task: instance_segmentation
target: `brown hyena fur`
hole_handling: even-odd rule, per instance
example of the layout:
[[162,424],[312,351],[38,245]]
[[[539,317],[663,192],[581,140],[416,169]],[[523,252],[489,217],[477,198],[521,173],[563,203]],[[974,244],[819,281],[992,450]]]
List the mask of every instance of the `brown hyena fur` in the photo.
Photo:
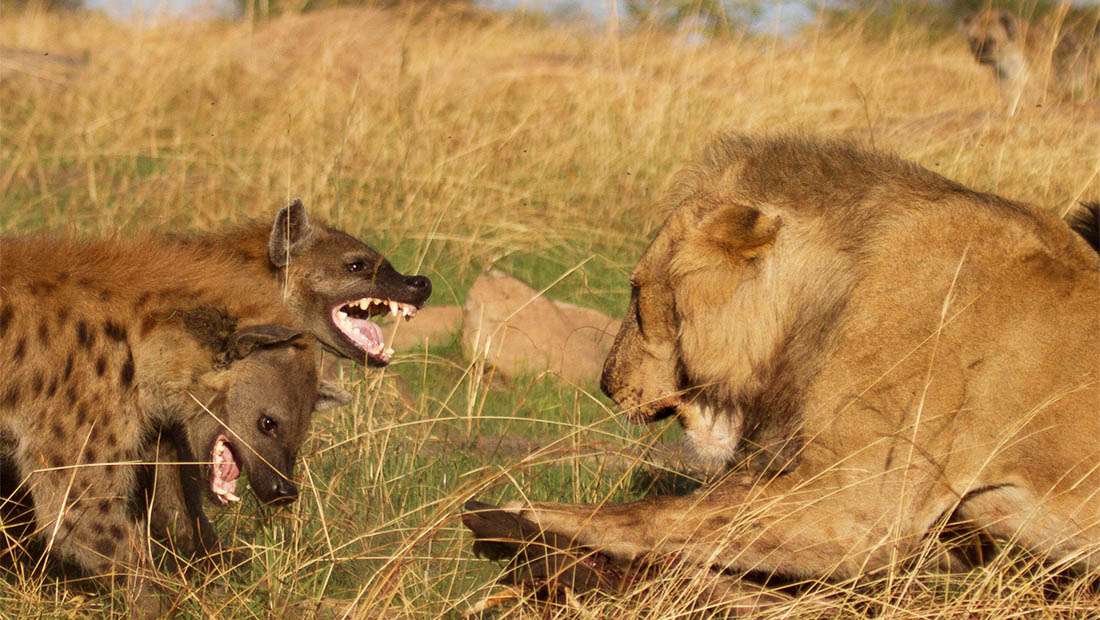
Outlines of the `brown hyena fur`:
[[[258,406],[286,412],[285,430],[274,443],[250,442],[231,446],[243,470],[262,484],[252,484],[263,501],[276,501],[292,496],[289,469],[313,407],[341,398],[318,383],[312,355],[294,330],[277,326],[295,322],[285,308],[254,285],[254,278],[210,252],[149,237],[129,243],[39,239],[4,239],[0,246],[0,425],[8,453],[33,501],[34,528],[52,556],[67,560],[96,575],[111,574],[115,566],[144,561],[132,498],[138,490],[137,470],[148,440],[168,428],[182,429],[187,440],[173,446],[203,462],[210,457],[216,419],[233,420],[239,409]],[[204,314],[203,308],[223,308],[227,317],[239,318],[243,327],[212,331],[191,318]],[[248,465],[257,450],[268,468]],[[246,406],[237,404],[243,392],[254,394]],[[283,343],[296,343],[276,353],[268,349]]]
[[[301,201],[295,200],[277,213],[273,222],[251,221],[216,233],[174,237],[169,240],[183,250],[207,254],[252,283],[251,287],[274,303],[279,302],[289,311],[292,325],[312,335],[329,351],[348,359],[373,366],[386,366],[390,355],[380,331],[368,323],[367,318],[385,313],[400,314],[410,319],[431,295],[431,281],[423,276],[407,276],[400,273],[380,253],[346,233],[309,217]],[[161,498],[151,520],[154,532],[175,539],[177,549],[186,552],[197,548],[190,529],[174,527],[184,513],[177,478],[157,475],[157,493]],[[355,332],[370,331],[376,338],[376,346],[369,350],[363,347]],[[164,459],[172,460],[174,448],[170,445],[157,447]]]
[[972,53],[978,62],[991,68],[1003,93],[1012,109],[1021,103],[1040,104],[1048,100],[1076,98],[1081,99],[1095,96],[1100,74],[1096,36],[1097,16],[1087,13],[1068,20],[1064,14],[1055,14],[1033,24],[1003,9],[987,9],[966,16],[959,22],[959,31],[966,37]]
[[[133,270],[150,261],[150,256],[163,258],[159,265],[169,269],[173,261],[202,261],[195,272],[195,281],[211,288],[209,299],[214,305],[247,294],[253,303],[237,303],[234,312],[244,320],[266,320],[261,314],[277,307],[281,313],[279,321],[313,335],[327,350],[358,362],[376,366],[388,364],[389,355],[378,331],[378,345],[369,352],[348,335],[348,330],[370,330],[366,318],[391,310],[411,318],[431,294],[431,283],[425,276],[403,276],[379,253],[348,234],[308,217],[302,202],[295,201],[278,212],[273,222],[252,221],[212,234],[148,238],[138,244],[148,248],[148,256],[133,256]],[[188,554],[201,549],[190,528],[173,526],[187,517],[177,476],[155,474],[157,502],[151,517],[151,529],[158,535],[175,539],[177,550]],[[92,298],[103,294],[83,285],[74,289],[67,271],[63,280],[36,288],[44,304],[60,292],[72,295],[89,294]],[[155,437],[149,452],[160,462],[175,462],[181,460],[170,440],[162,445]],[[11,497],[11,475],[5,476],[0,469],[0,486],[5,489],[4,497]],[[155,289],[165,294],[168,303],[171,291],[183,289],[164,283]],[[71,309],[57,308],[59,326]],[[114,285],[123,288],[127,275]],[[163,282],[170,283],[175,279],[168,275]],[[113,308],[104,306],[103,311],[114,312]],[[337,317],[347,317],[338,324]],[[145,303],[139,296],[135,301]]]
[[382,314],[400,314],[410,319],[431,295],[431,281],[423,276],[407,276],[400,273],[378,252],[346,233],[308,217],[304,206],[297,199],[278,213],[273,223],[253,221],[219,233],[172,238],[172,242],[183,247],[210,253],[239,273],[250,277],[253,287],[265,293],[272,303],[281,302],[290,312],[293,326],[309,333],[331,352],[359,363],[382,366],[388,363],[389,356],[379,331],[377,346],[370,350],[364,349],[355,332],[370,328],[365,319]]
[[224,445],[241,472],[247,473],[251,487],[262,502],[277,504],[292,502],[298,494],[291,477],[295,453],[304,440],[311,414],[351,400],[346,392],[318,378],[309,339],[296,330],[274,324],[235,328],[235,321],[218,310],[203,308],[178,311],[172,320],[184,329],[161,329],[158,349],[174,351],[173,357],[149,360],[150,380],[138,385],[140,408],[152,423],[143,445],[139,501],[152,517],[151,531],[156,536],[185,544],[176,551],[186,553],[218,551],[218,542],[201,508],[204,487],[211,498],[223,505],[236,500],[236,495],[217,492],[213,482],[216,478],[210,464],[219,445]]

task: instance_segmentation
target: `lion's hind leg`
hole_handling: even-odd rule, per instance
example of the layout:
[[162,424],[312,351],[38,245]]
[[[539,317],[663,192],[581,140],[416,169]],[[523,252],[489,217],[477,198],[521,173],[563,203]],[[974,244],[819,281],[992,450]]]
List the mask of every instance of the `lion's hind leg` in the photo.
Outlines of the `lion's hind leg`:
[[[1100,568],[1100,516],[1095,509],[1100,501],[1094,490],[1090,501],[1083,502],[1074,494],[1084,492],[1083,484],[1060,494],[1053,492],[1039,494],[1022,485],[1007,484],[983,490],[965,498],[958,509],[959,515],[995,537],[1023,547],[1054,560],[1063,560],[1074,569],[1093,570]],[[1090,514],[1089,506],[1095,508]]]

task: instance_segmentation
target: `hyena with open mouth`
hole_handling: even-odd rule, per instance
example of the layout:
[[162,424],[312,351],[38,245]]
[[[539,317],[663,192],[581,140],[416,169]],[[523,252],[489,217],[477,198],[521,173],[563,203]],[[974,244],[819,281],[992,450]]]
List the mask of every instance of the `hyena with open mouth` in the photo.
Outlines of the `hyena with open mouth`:
[[[99,498],[94,518],[71,501],[87,495],[132,499],[144,490],[158,499],[148,507],[153,535],[177,538],[183,554],[212,551],[218,543],[198,504],[206,484],[218,503],[236,500],[235,483],[243,468],[261,500],[276,503],[292,500],[291,456],[304,437],[309,412],[348,398],[343,392],[317,382],[315,365],[299,330],[315,337],[327,350],[361,363],[382,367],[391,359],[379,327],[369,319],[386,312],[411,318],[431,294],[427,277],[402,275],[379,253],[347,234],[308,218],[299,200],[280,211],[273,224],[251,223],[217,234],[186,237],[149,236],[133,241],[83,242],[60,238],[6,239],[0,245],[0,439],[8,466],[5,495],[30,493],[34,526],[53,552],[96,574],[107,574],[111,566],[135,557],[123,548],[120,522],[140,519],[127,502]],[[261,403],[268,410],[294,410],[289,426],[268,415],[253,424],[266,437],[278,436],[286,454],[259,458],[275,469],[247,466],[255,447],[240,430],[206,437],[197,445],[194,432],[205,419],[237,419]],[[261,325],[295,335],[277,340],[278,348],[296,351],[290,360],[272,359],[271,342],[255,354],[225,353],[243,346]],[[59,491],[64,472],[70,473],[77,496]],[[191,395],[208,395],[202,411],[193,410]],[[266,383],[263,379],[279,378],[296,389],[288,391]],[[252,402],[234,404],[233,394],[253,394]],[[205,466],[164,467],[164,463],[197,462]],[[83,449],[57,452],[56,447],[75,445]],[[134,467],[135,459],[154,466]]]
[[[172,237],[171,244],[180,251],[196,252],[250,282],[250,289],[257,295],[288,310],[290,324],[314,337],[328,351],[361,364],[382,368],[390,362],[392,350],[386,345],[381,327],[372,319],[386,314],[411,320],[431,295],[431,281],[425,276],[400,274],[381,253],[344,232],[309,217],[300,199],[279,210],[273,222],[251,221],[218,233]],[[151,529],[158,537],[171,540],[176,551],[186,556],[211,550],[209,534],[195,540],[195,528],[179,524],[191,511],[185,510],[178,476],[156,476],[156,496],[160,497],[151,516]],[[162,462],[178,461],[171,442],[153,447]]]
[[[158,257],[161,261],[202,259],[212,277],[230,276],[237,282],[248,283],[239,288],[217,287],[227,301],[248,293],[259,301],[251,306],[240,306],[242,319],[256,315],[266,306],[278,306],[288,311],[287,324],[316,338],[326,350],[362,364],[385,367],[391,356],[379,326],[371,320],[385,313],[411,319],[431,295],[431,282],[426,276],[401,274],[379,252],[344,232],[309,217],[300,199],[279,210],[273,222],[254,220],[217,233],[148,237],[142,242],[150,254],[134,258],[135,266],[150,263],[150,257]],[[56,294],[56,288],[46,283],[36,289],[45,303]],[[168,278],[163,288],[171,289]]]
[[[0,435],[4,452],[32,503],[33,528],[52,556],[73,563],[93,575],[106,576],[128,567],[139,577],[147,560],[140,523],[149,508],[149,475],[178,480],[178,494],[196,538],[208,546],[216,543],[199,505],[206,485],[213,499],[223,503],[237,499],[235,484],[243,471],[262,502],[284,503],[297,497],[291,469],[313,411],[351,400],[344,391],[319,381],[311,347],[301,337],[292,313],[255,282],[255,274],[206,249],[150,237],[127,242],[116,240],[93,242],[43,237],[0,242]],[[148,455],[159,438],[168,438],[175,453],[172,466],[147,467]]]
[[401,274],[378,252],[345,232],[309,218],[301,201],[296,200],[279,212],[273,224],[255,221],[219,233],[174,238],[175,243],[210,253],[253,280],[252,286],[267,293],[270,300],[280,300],[290,312],[296,326],[316,338],[327,350],[357,362],[377,366],[388,365],[392,352],[385,344],[381,328],[369,319],[386,314],[411,319],[431,295],[431,282],[426,276]]

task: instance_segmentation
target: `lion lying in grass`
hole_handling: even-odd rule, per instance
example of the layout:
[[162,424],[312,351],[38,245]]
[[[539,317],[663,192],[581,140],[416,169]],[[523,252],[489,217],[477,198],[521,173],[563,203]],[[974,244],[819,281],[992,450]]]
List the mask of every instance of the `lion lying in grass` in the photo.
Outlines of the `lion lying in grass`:
[[[663,557],[711,568],[799,577],[849,578],[886,569],[917,552],[928,534],[949,515],[1075,568],[1100,568],[1100,256],[1053,213],[969,189],[906,161],[835,142],[798,138],[756,139],[732,135],[715,141],[675,196],[671,213],[632,273],[631,305],[604,369],[602,388],[634,422],[677,416],[701,454],[733,464],[751,455],[755,463],[696,493],[614,505],[514,504],[503,511],[613,561],[630,563]],[[482,542],[495,536],[490,508],[472,501],[464,520]]]

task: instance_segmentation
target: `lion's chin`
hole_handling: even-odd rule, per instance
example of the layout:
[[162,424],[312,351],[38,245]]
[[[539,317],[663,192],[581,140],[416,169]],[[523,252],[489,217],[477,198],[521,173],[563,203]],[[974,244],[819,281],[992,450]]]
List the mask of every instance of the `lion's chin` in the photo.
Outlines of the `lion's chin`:
[[700,459],[710,465],[725,465],[734,461],[743,431],[743,417],[735,411],[713,408],[709,406],[689,404],[681,408],[679,419],[685,431],[685,436],[689,445]]

